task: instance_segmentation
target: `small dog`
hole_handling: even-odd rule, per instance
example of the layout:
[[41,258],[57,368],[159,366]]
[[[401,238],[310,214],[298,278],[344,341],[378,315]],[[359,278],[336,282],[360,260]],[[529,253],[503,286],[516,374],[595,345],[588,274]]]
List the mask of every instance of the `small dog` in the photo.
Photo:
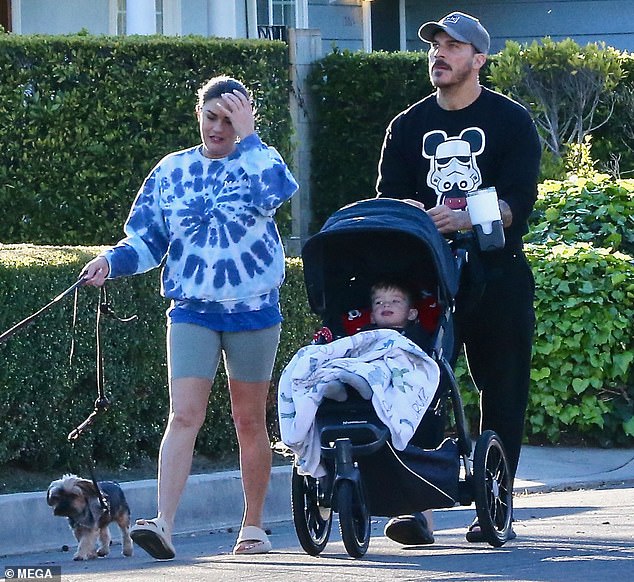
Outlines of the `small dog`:
[[[86,560],[109,555],[111,538],[109,528],[110,523],[116,522],[122,533],[123,556],[133,556],[133,544],[129,533],[130,525],[130,510],[121,487],[117,483],[110,481],[102,481],[98,483],[103,495],[107,500],[109,509],[104,511],[100,503],[99,493],[91,480],[79,478],[75,475],[67,474],[51,483],[47,492],[47,504],[54,508],[53,515],[66,517],[78,543],[78,548],[73,560]],[[99,548],[95,548],[99,538]]]

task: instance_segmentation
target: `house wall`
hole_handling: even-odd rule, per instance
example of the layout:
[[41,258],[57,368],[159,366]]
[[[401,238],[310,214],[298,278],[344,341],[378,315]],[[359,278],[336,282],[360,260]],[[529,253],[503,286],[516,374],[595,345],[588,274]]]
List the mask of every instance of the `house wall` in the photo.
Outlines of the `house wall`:
[[109,0],[21,0],[20,29],[20,34],[69,34],[78,32],[84,28],[93,34],[109,34]]
[[183,35],[190,35],[207,36],[209,24],[208,19],[208,0],[186,0],[181,4],[182,8],[181,16],[182,32]]
[[324,55],[332,52],[333,47],[355,51],[363,49],[363,25],[362,8],[358,0],[337,0],[333,3],[329,0],[308,0],[308,21],[310,29],[317,29],[321,32],[322,42],[322,51]]
[[[70,34],[85,29],[94,34],[109,34],[109,0],[21,0],[20,34]],[[209,0],[181,0],[180,27],[180,34],[207,36],[212,32],[223,31],[223,26],[213,19],[222,19],[223,5],[227,0],[214,0],[223,4],[210,5]],[[243,38],[247,36],[246,25],[246,5],[244,1],[235,3],[235,24],[226,27],[227,33],[217,36],[233,36]],[[214,14],[211,8],[220,15]]]
[[500,52],[508,38],[523,43],[529,43],[549,35],[554,40],[562,40],[569,37],[581,45],[602,41],[607,45],[634,53],[634,0],[503,0],[486,0],[458,1],[450,5],[438,0],[406,0],[406,22],[407,50],[426,50],[427,45],[418,39],[417,30],[423,22],[440,19],[449,12],[455,10],[466,12],[480,19],[491,35],[491,53]]

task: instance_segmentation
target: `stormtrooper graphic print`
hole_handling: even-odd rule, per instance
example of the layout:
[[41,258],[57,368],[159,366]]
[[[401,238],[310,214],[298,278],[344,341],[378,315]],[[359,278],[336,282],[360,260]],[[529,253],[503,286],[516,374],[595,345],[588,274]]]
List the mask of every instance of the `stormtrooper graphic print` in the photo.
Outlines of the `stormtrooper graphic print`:
[[477,161],[477,156],[484,151],[485,143],[485,134],[480,128],[471,127],[464,130],[457,136],[448,136],[444,130],[434,130],[424,134],[422,152],[423,156],[430,160],[430,167],[427,176],[427,184],[437,195],[437,205],[443,204],[455,210],[462,210],[466,208],[466,197],[467,193],[477,189],[482,183],[482,176]]

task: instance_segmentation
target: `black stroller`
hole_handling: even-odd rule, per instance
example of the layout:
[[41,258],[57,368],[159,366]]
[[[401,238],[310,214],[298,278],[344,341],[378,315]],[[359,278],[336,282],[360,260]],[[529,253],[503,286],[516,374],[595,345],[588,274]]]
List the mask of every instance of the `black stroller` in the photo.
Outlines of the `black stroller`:
[[[370,402],[350,388],[346,402],[324,399],[315,416],[316,428],[320,436],[322,465],[328,470],[326,476],[319,478],[301,474],[293,467],[291,500],[294,524],[301,546],[310,555],[320,555],[328,542],[334,513],[338,513],[342,541],[349,555],[358,559],[365,554],[369,545],[371,516],[391,517],[421,511],[475,503],[477,516],[485,539],[492,546],[499,547],[507,541],[511,529],[512,499],[510,475],[502,442],[494,431],[485,431],[477,440],[473,452],[460,395],[452,367],[455,360],[453,316],[465,251],[453,248],[439,233],[425,212],[400,200],[377,198],[351,204],[334,213],[319,232],[308,240],[302,251],[305,280],[310,307],[336,339],[356,332],[363,323],[363,314],[369,312],[369,288],[378,277],[405,276],[428,298],[419,308],[419,317],[430,332],[431,343],[424,347],[440,368],[440,385],[409,446],[400,452],[391,445],[389,431],[376,415]],[[446,429],[448,413],[453,420],[451,432]],[[350,328],[350,319],[359,322],[356,328]]]

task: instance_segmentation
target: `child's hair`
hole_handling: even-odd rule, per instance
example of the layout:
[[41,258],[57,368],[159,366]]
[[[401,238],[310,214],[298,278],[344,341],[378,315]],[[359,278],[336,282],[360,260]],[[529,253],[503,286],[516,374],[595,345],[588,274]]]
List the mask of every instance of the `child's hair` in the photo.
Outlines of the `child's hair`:
[[198,91],[198,101],[197,103],[198,107],[202,107],[209,99],[220,98],[225,93],[230,93],[235,90],[240,92],[247,97],[247,99],[251,100],[251,96],[245,86],[239,81],[231,77],[224,75],[210,78]]
[[414,305],[419,297],[417,292],[412,284],[397,278],[382,278],[377,281],[371,286],[370,293],[370,298],[371,304],[376,293],[381,290],[396,289],[403,293],[406,297],[410,307]]

